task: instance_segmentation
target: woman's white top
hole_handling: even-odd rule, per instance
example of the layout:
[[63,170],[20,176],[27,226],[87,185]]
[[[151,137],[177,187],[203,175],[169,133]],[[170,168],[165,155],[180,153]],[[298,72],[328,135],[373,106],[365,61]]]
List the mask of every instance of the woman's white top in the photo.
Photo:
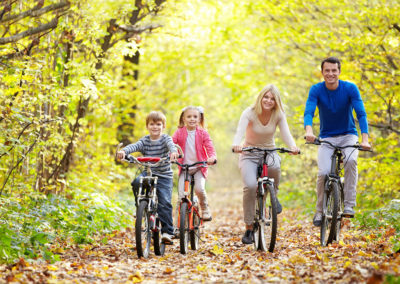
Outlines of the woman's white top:
[[252,107],[248,107],[248,108],[244,110],[240,118],[236,132],[234,138],[233,145],[237,146],[242,144],[243,137],[245,139],[243,145],[245,147],[249,146],[271,148],[275,148],[274,136],[277,126],[279,126],[281,137],[283,141],[288,147],[292,147],[296,145],[294,140],[290,132],[287,122],[285,114],[282,112],[275,112],[271,117],[268,123],[265,125],[262,124]]

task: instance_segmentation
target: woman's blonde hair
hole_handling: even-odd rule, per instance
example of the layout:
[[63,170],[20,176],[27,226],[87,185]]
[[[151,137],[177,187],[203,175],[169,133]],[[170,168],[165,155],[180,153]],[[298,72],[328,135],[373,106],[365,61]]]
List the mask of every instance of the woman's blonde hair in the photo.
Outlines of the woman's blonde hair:
[[262,113],[262,108],[261,103],[263,96],[269,92],[273,95],[273,96],[275,100],[275,105],[272,111],[274,113],[273,114],[281,112],[283,113],[284,111],[280,96],[280,92],[276,86],[272,84],[269,84],[263,88],[259,93],[253,106],[252,107],[256,114],[259,115]]
[[204,128],[204,111],[202,107],[198,106],[199,107],[193,106],[188,106],[184,108],[183,107],[182,111],[181,115],[180,115],[178,128],[182,128],[185,126],[183,121],[184,113],[188,110],[194,110],[198,111],[200,116],[200,120],[199,125],[200,123],[201,128]]

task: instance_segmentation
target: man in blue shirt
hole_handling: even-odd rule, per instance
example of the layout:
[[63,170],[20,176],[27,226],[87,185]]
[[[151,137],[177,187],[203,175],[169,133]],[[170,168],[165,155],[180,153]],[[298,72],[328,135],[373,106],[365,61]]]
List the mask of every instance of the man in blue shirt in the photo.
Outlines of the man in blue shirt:
[[[353,115],[353,110],[355,110],[362,136],[362,141],[360,145],[365,149],[370,149],[371,147],[368,141],[368,125],[367,118],[363,102],[357,86],[350,82],[339,80],[339,76],[341,71],[341,64],[338,58],[334,57],[330,57],[322,61],[321,66],[321,71],[324,78],[324,82],[317,83],[311,87],[309,93],[304,114],[304,125],[306,132],[305,137],[307,142],[313,142],[317,137],[313,134],[312,123],[316,107],[318,107],[320,119],[320,129],[319,138],[330,142],[335,145],[355,145],[358,141],[358,136]],[[344,214],[348,216],[354,216],[354,210],[353,208],[356,204],[356,190],[358,174],[357,165],[358,150],[351,148],[347,148],[343,150],[346,157],[345,170],[344,207]],[[322,210],[324,183],[324,177],[330,172],[332,148],[326,144],[322,144],[319,148],[318,153],[317,203],[316,206],[316,213],[313,219],[314,226],[321,226],[322,218]]]

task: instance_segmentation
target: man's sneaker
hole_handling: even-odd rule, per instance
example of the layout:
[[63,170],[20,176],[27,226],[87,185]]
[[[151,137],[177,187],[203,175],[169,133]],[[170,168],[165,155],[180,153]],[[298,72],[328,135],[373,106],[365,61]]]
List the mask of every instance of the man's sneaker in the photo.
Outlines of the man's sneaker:
[[354,212],[353,208],[349,207],[345,207],[342,216],[343,214],[343,217],[353,218],[355,214],[355,210]]
[[277,214],[280,214],[282,211],[282,206],[277,198],[277,209],[276,207],[277,211]]
[[202,213],[202,217],[203,221],[211,221],[212,219],[212,217],[208,210],[204,210]]
[[242,243],[245,244],[250,244],[254,243],[254,234],[253,230],[246,230],[246,231],[243,237],[242,238]]
[[171,235],[167,233],[163,233],[162,236],[162,242],[166,243],[167,244],[171,244],[173,243],[172,239],[174,238],[174,235]]
[[320,227],[322,223],[322,213],[318,212],[314,215],[313,222],[314,226]]

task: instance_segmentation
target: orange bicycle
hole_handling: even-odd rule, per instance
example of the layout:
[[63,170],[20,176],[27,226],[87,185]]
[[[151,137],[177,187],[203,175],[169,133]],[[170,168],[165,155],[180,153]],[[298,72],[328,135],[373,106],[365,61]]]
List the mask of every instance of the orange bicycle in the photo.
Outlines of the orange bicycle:
[[184,173],[184,187],[185,191],[179,205],[178,218],[178,225],[180,244],[180,254],[186,254],[188,250],[188,244],[190,240],[191,250],[198,250],[198,245],[200,238],[201,229],[203,226],[203,220],[200,215],[199,210],[198,204],[194,195],[194,177],[188,171],[193,167],[207,167],[207,161],[202,161],[191,164],[182,164],[178,162],[173,162],[178,165],[179,165]]

